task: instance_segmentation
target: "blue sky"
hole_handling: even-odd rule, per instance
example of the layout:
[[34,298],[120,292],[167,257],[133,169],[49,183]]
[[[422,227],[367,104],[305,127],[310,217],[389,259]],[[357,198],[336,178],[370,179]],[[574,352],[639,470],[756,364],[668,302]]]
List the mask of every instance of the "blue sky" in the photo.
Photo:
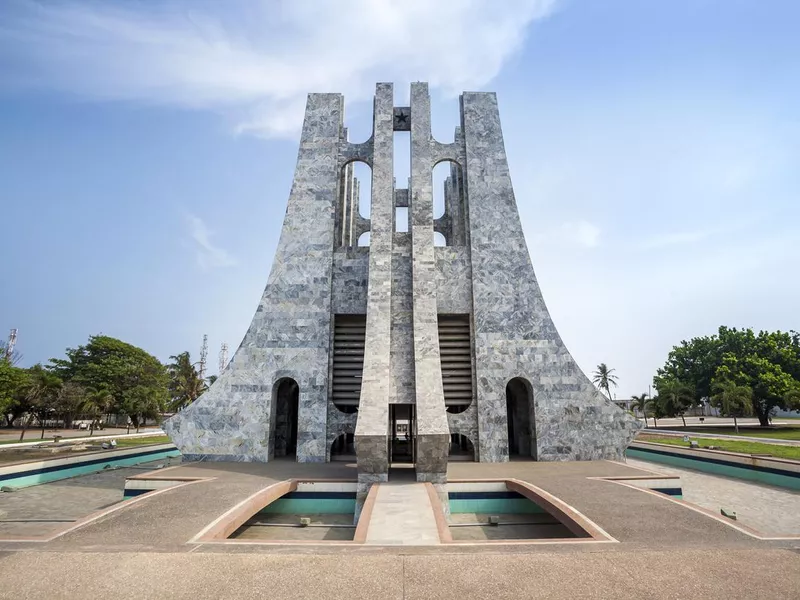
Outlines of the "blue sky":
[[672,345],[687,337],[713,333],[720,324],[768,329],[800,329],[800,35],[800,3],[790,0],[456,0],[246,1],[5,1],[0,7],[0,213],[5,258],[0,261],[0,333],[17,326],[25,365],[49,359],[101,332],[141,346],[162,359],[187,349],[197,354],[204,332],[209,336],[212,373],[221,341],[238,347],[267,279],[291,183],[306,92],[344,92],[352,140],[369,136],[371,99],[375,81],[394,81],[398,105],[407,101],[409,80],[431,82],[435,136],[446,142],[458,121],[457,94],[465,89],[497,91],[512,176],[531,255],[546,300],[563,338],[586,372],[602,361],[617,369],[620,397],[644,391]]

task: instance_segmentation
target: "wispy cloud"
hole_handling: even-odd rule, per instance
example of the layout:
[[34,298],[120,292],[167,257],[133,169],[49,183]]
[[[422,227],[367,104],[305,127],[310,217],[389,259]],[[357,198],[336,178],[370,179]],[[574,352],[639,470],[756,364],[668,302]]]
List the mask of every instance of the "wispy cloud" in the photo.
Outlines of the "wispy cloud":
[[561,225],[544,232],[534,235],[532,242],[538,245],[556,245],[586,248],[593,248],[599,246],[601,234],[601,229],[595,224],[585,220],[563,222]]
[[748,225],[752,226],[758,218],[752,216],[747,222],[743,221],[739,222],[722,224],[698,229],[660,233],[656,233],[643,240],[640,245],[642,249],[658,249],[676,246],[682,246],[696,244],[712,238],[742,230]]
[[705,230],[685,231],[655,234],[642,242],[642,247],[646,249],[654,249],[680,245],[692,244],[708,238],[715,234],[717,230]]
[[218,247],[211,243],[210,239],[212,232],[201,218],[194,215],[188,215],[186,217],[190,235],[194,243],[196,254],[197,263],[201,268],[206,269],[235,266],[237,263],[236,259],[225,249]]
[[10,86],[54,89],[94,100],[121,100],[217,111],[230,121],[235,130],[269,136],[292,135],[300,125],[306,92],[345,92],[351,101],[370,98],[375,81],[426,81],[449,94],[483,86],[496,76],[506,60],[520,48],[529,24],[550,14],[558,0],[452,0],[443,3],[426,0],[349,0],[345,2],[320,2],[316,0],[229,0],[221,4],[204,0],[167,0],[158,3],[69,1],[46,4],[29,0],[9,0],[0,19],[0,55],[14,57],[4,78]]

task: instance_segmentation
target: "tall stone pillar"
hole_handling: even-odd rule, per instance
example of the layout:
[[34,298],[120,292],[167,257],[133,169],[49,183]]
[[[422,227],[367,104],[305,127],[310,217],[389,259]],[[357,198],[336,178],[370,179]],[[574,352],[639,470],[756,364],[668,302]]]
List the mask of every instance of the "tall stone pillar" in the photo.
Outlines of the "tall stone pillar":
[[430,101],[427,83],[412,83],[410,111],[411,145],[411,184],[409,196],[411,220],[412,258],[413,335],[416,407],[416,480],[445,484],[449,444],[449,429],[445,407],[438,333],[436,279],[436,265],[434,249],[432,174],[433,170]]
[[388,480],[389,456],[389,422],[392,265],[394,210],[393,143],[393,84],[383,83],[377,86],[374,104],[371,223],[367,297],[366,333],[361,393],[355,435],[360,497],[365,496],[370,484]]

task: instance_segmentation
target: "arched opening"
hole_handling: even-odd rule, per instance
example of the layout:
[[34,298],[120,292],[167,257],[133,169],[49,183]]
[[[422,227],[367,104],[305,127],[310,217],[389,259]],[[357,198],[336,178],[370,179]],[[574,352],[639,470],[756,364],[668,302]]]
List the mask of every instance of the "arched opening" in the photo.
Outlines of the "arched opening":
[[356,236],[359,231],[363,231],[363,219],[369,219],[371,199],[371,182],[372,178],[371,169],[365,162],[357,160],[346,163],[342,168],[340,180],[339,202],[336,216],[337,238],[340,245],[346,247],[352,247],[357,244]]
[[436,247],[447,247],[447,242],[445,236],[441,233],[437,231],[434,231],[433,238],[433,245]]
[[371,205],[371,195],[372,171],[367,163],[360,161],[351,162],[354,181],[354,195],[357,200],[358,212],[363,218],[370,219]]
[[356,456],[354,440],[354,433],[343,433],[337,437],[331,445],[330,460],[333,461],[356,461]]
[[450,437],[449,460],[452,461],[475,461],[475,452],[474,445],[470,439],[465,435],[458,433],[451,433]]
[[274,413],[274,421],[272,441],[274,445],[274,458],[289,457],[295,458],[297,454],[299,396],[299,387],[296,381],[290,378],[285,378],[276,382],[273,395]]
[[528,381],[522,378],[514,378],[507,383],[506,391],[508,439],[509,457],[522,457],[536,459],[536,443],[534,405],[532,389]]
[[358,247],[369,247],[370,243],[370,232],[368,231],[361,234],[358,239],[357,244]]

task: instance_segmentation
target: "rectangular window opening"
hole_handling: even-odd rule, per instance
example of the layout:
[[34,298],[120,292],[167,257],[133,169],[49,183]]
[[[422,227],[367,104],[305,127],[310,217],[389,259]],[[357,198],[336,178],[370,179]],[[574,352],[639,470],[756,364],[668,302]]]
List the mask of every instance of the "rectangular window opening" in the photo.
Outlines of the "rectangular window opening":
[[395,210],[395,232],[409,232],[408,207],[397,207]]

